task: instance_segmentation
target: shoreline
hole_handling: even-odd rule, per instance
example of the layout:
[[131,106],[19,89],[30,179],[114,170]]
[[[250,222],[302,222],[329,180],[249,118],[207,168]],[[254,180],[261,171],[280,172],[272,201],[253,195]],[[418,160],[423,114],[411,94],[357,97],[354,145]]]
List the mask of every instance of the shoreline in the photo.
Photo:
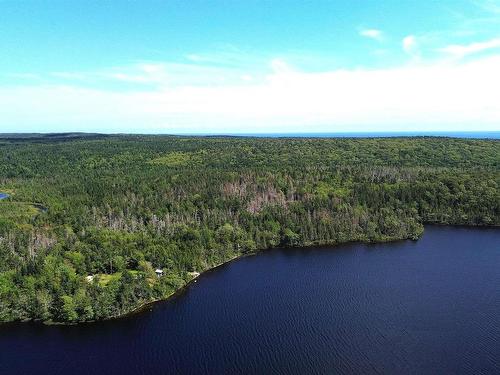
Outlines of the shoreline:
[[[146,302],[136,307],[129,312],[119,315],[100,320],[76,322],[77,323],[54,323],[62,325],[78,325],[88,323],[93,323],[102,322],[119,319],[124,319],[140,313],[149,307],[159,302],[165,302],[176,297],[185,292],[187,288],[197,281],[200,277],[232,262],[246,257],[255,256],[267,251],[271,251],[279,249],[302,249],[334,247],[357,243],[362,244],[374,244],[393,243],[407,241],[419,241],[425,233],[425,226],[448,227],[483,229],[500,228],[500,225],[479,225],[428,223],[424,224],[424,230],[421,236],[417,239],[406,238],[396,239],[386,239],[374,241],[366,240],[355,240],[336,243],[332,243],[316,244],[300,246],[278,247],[257,250],[232,257],[232,258],[217,265],[201,272],[190,280],[184,285],[169,295],[165,297]],[[42,322],[43,324],[52,325],[51,323]]]
[[374,241],[368,240],[355,240],[342,242],[332,243],[315,244],[299,246],[278,247],[256,250],[251,252],[238,255],[205,270],[197,273],[194,277],[181,287],[170,294],[164,297],[145,302],[133,308],[132,310],[122,314],[108,317],[104,319],[73,322],[61,322],[34,320],[22,320],[6,322],[0,322],[0,327],[4,325],[20,323],[28,323],[41,324],[47,326],[73,326],[97,323],[102,323],[108,321],[129,318],[140,313],[159,302],[165,302],[178,296],[184,292],[202,276],[232,262],[246,257],[255,256],[266,251],[271,251],[279,249],[301,249],[306,250],[312,248],[328,248],[352,244],[369,244],[374,245],[386,243],[393,243],[407,241],[411,241],[415,242],[420,240],[425,233],[425,227],[451,227],[467,229],[467,228],[480,229],[499,229],[500,225],[476,225],[428,223],[424,225],[424,230],[418,239],[407,238],[383,239]]

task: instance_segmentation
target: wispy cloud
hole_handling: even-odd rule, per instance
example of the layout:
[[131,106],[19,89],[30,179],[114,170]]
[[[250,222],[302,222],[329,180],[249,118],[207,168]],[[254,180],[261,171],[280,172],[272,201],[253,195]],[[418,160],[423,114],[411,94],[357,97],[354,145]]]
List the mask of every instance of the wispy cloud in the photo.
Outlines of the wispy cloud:
[[382,41],[383,37],[383,33],[381,30],[375,29],[363,29],[359,31],[359,35],[368,38],[373,39],[378,41]]
[[404,51],[404,52],[413,57],[418,57],[419,55],[419,44],[417,40],[417,37],[413,35],[409,35],[405,37],[404,37],[402,41],[402,47]]
[[473,3],[481,8],[486,11],[491,13],[500,15],[500,1],[498,0],[474,0]]
[[464,45],[460,45],[456,44],[447,46],[439,50],[456,58],[462,58],[466,56],[490,50],[500,48],[500,38],[496,38],[487,41],[479,42],[472,43]]
[[149,61],[141,62],[127,66],[112,67],[90,72],[56,72],[50,73],[46,80],[50,83],[50,77],[57,79],[51,83],[61,83],[62,79],[64,84],[71,85],[85,82],[91,86],[107,86],[115,84],[131,84],[154,88],[168,87],[210,85],[227,85],[249,80],[241,77],[248,75],[248,71],[244,67],[238,68],[218,66],[207,63],[202,64],[201,60],[196,62],[181,63],[175,62],[167,62]]
[[126,82],[149,84],[164,85],[168,84],[169,80],[169,74],[165,65],[160,63],[145,63],[141,64],[137,64],[131,69],[116,68],[109,72],[101,73],[104,76],[108,78]]
[[16,79],[27,80],[41,80],[42,77],[38,74],[34,73],[11,73],[6,75],[7,77]]

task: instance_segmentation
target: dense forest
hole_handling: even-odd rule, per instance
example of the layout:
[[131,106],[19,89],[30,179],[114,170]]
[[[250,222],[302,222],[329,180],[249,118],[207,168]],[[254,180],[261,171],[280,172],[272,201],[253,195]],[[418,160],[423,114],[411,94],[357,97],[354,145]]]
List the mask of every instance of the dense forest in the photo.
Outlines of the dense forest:
[[0,191],[9,195],[0,201],[0,321],[35,320],[50,322],[77,322],[103,319],[122,315],[148,302],[167,297],[187,283],[198,273],[241,255],[269,248],[343,243],[349,241],[386,241],[400,239],[419,239],[426,223],[462,225],[500,225],[500,142],[495,140],[472,140],[426,137],[402,138],[270,138],[220,137],[60,135],[44,136],[34,134],[27,137],[7,135],[0,139]]

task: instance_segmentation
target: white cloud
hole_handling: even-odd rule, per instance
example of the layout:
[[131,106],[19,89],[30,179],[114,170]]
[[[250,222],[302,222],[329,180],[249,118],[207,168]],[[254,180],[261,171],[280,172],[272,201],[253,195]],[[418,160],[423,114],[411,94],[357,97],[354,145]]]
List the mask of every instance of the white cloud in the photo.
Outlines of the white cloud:
[[379,41],[381,41],[383,38],[383,34],[381,30],[375,29],[364,29],[359,32],[360,36],[361,36],[373,39]]
[[[47,126],[46,131],[58,129],[95,131],[178,132],[204,132],[325,131],[413,130],[468,129],[498,130],[500,126],[500,75],[498,71],[500,56],[487,56],[470,61],[452,61],[427,65],[419,64],[390,69],[359,70],[339,70],[311,73],[294,70],[284,60],[276,59],[271,62],[273,72],[263,79],[242,82],[242,74],[227,84],[193,84],[189,81],[183,84],[155,86],[147,90],[125,91],[112,91],[60,85],[0,87],[0,131],[28,131],[35,126]],[[144,76],[169,75],[168,63],[143,67]],[[413,42],[409,42],[408,50],[412,51]]]
[[479,42],[473,43],[466,45],[450,45],[439,50],[445,53],[452,55],[453,57],[460,58],[473,54],[489,50],[494,49],[500,48],[500,38],[496,38],[483,42]]
[[403,50],[408,54],[414,57],[418,56],[419,54],[419,48],[418,44],[417,39],[414,35],[409,35],[404,38],[403,37],[402,44]]

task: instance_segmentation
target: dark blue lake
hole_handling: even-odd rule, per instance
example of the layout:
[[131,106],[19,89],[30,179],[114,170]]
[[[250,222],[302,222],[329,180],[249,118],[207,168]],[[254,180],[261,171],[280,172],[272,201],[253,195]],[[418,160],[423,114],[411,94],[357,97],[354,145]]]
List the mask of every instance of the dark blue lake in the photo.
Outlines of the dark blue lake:
[[31,323],[18,323],[0,326],[0,374],[100,374],[237,373],[418,374],[500,374],[500,230],[441,227],[428,227],[421,241],[372,245],[352,244],[331,248],[273,250],[238,260],[201,276],[199,280],[173,299],[156,304],[148,311],[119,320],[76,326],[47,326]]
[[1,193],[0,191],[0,200],[7,198],[9,195],[5,193]]

